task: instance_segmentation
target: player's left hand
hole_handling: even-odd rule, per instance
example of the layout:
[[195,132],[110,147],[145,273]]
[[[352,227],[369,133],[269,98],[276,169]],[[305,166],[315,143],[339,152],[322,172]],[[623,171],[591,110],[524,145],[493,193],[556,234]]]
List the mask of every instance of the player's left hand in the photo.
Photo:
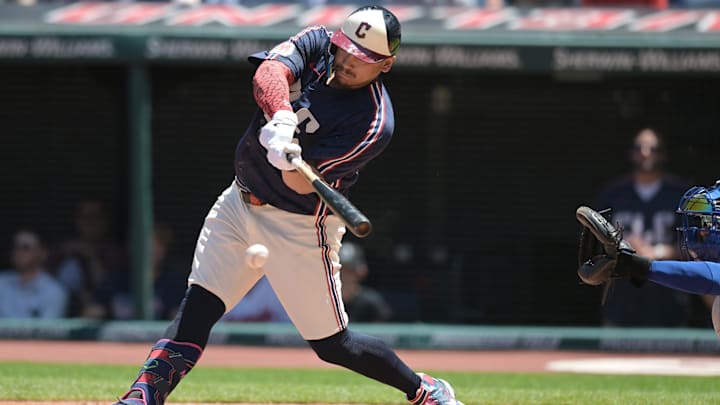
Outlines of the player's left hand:
[[268,148],[266,157],[273,166],[284,171],[289,171],[296,170],[292,163],[288,159],[288,155],[299,156],[301,155],[302,149],[300,145],[292,142],[271,142]]

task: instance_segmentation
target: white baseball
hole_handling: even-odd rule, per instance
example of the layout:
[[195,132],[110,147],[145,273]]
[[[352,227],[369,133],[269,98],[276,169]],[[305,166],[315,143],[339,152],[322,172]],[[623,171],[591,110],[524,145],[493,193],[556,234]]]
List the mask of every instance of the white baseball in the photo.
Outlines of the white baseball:
[[245,256],[246,264],[253,269],[259,269],[266,263],[269,253],[268,249],[264,245],[260,244],[253,244],[246,249]]

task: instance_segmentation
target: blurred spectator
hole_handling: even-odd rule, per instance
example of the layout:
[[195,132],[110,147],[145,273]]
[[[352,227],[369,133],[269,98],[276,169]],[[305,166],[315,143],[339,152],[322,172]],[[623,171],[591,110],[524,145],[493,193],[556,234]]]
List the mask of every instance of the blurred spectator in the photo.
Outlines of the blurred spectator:
[[[190,268],[189,264],[182,262],[168,254],[173,238],[173,234],[170,228],[163,223],[155,222],[152,241],[153,300],[153,311],[154,319],[173,319],[179,307],[187,287],[187,279]],[[134,304],[131,285],[132,281],[132,272],[127,269],[116,269],[99,285],[94,295],[94,299],[88,306],[86,313],[95,318],[121,320],[134,319]]]
[[[374,268],[389,270],[369,272],[366,278],[367,282],[374,286],[392,310],[392,322],[413,322],[420,321],[422,316],[420,292],[422,288],[423,281],[418,278],[418,271],[424,268],[421,257],[417,254],[413,243],[404,241],[387,242],[381,246],[373,246],[372,251],[374,255],[371,262]],[[344,241],[343,246],[348,243]]]
[[266,277],[264,275],[240,302],[221,318],[226,321],[249,322],[290,322],[289,318]]
[[363,280],[367,277],[369,270],[364,251],[362,247],[354,242],[347,241],[342,244],[339,254],[341,267],[340,272],[342,291],[342,296],[346,311],[351,322],[382,322],[390,320],[392,316],[392,309],[379,292],[363,284]]
[[[666,150],[664,141],[656,130],[644,127],[634,136],[630,156],[633,167],[632,172],[610,182],[602,188],[594,203],[597,209],[611,208],[612,223],[620,223],[624,230],[624,238],[635,248],[638,253],[651,259],[672,259],[680,256],[675,242],[677,221],[675,211],[678,199],[690,186],[688,181],[665,172]],[[604,324],[611,326],[640,326],[655,327],[686,326],[690,313],[690,296],[679,291],[668,289],[653,283],[648,283],[639,289],[626,280],[619,280],[614,283],[603,311]]]
[[29,230],[21,230],[14,234],[11,261],[14,269],[0,273],[0,318],[61,318],[66,316],[68,294],[60,283],[47,273],[44,266],[47,255],[46,250],[38,234]]
[[420,305],[420,320],[428,322],[451,322],[455,316],[459,316],[459,301],[462,289],[460,279],[461,275],[453,262],[448,249],[444,244],[435,244],[423,249],[424,254],[416,266],[414,282]]
[[103,203],[96,200],[88,199],[77,203],[74,219],[75,235],[63,241],[51,251],[50,268],[55,277],[71,292],[71,301],[70,316],[78,316],[97,317],[97,314],[88,313],[87,305],[92,299],[98,286],[103,283],[110,272],[126,266],[126,257],[124,249],[112,239],[110,232],[110,218]]

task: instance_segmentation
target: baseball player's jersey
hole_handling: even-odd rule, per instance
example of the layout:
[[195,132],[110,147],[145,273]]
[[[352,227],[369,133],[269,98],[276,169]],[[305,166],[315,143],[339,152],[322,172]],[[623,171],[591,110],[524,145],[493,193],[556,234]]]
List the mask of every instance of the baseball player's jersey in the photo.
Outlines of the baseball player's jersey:
[[[277,60],[288,66],[297,80],[291,85],[290,102],[298,117],[299,125],[295,135],[303,149],[303,159],[314,165],[328,183],[347,196],[349,188],[357,181],[359,170],[386,147],[391,138],[394,127],[394,116],[390,99],[380,78],[369,86],[357,90],[335,89],[325,84],[334,57],[330,51],[331,34],[323,27],[316,26],[307,29],[269,51],[253,55],[248,59],[258,66],[263,60]],[[266,160],[266,149],[259,143],[258,132],[268,119],[259,108],[250,125],[238,144],[235,157],[235,174],[240,187],[252,192],[259,199],[276,207],[290,212],[309,215],[318,214],[319,199],[315,194],[299,195],[285,185],[281,177],[281,172]]]
[[613,222],[618,222],[623,225],[625,236],[632,235],[637,235],[650,244],[672,244],[676,239],[676,228],[679,224],[677,215],[675,211],[678,199],[689,187],[688,182],[670,175],[666,175],[659,184],[659,188],[653,194],[643,198],[636,188],[632,176],[625,176],[610,183],[600,192],[595,203],[599,209],[612,208],[611,214]]

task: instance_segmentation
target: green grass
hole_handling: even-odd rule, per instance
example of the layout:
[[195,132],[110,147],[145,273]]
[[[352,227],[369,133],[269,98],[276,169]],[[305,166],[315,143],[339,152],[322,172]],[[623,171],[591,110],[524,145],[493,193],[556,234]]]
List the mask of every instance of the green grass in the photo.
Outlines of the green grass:
[[[720,386],[716,377],[622,376],[559,374],[474,373],[441,372],[436,374],[450,381],[455,389],[459,399],[469,405],[598,405],[623,404],[684,405],[717,404],[720,400]],[[280,402],[303,403],[310,402],[382,404],[406,404],[399,391],[345,370],[311,370],[216,368],[199,366],[183,381],[171,397],[171,402],[246,402],[263,403]],[[127,389],[139,369],[132,366],[47,364],[29,363],[0,363],[0,400],[93,400],[109,402]]]

